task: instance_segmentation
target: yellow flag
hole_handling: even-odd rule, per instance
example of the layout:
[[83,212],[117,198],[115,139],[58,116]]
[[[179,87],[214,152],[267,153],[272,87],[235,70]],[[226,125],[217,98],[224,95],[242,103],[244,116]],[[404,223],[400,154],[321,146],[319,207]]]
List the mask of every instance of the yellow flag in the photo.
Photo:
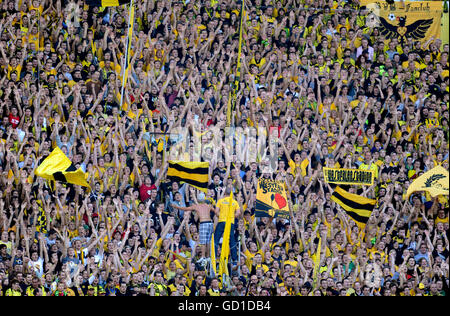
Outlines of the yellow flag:
[[224,232],[223,237],[219,267],[219,275],[229,275],[228,268],[228,259],[230,252],[230,238],[231,226],[234,220],[234,213],[232,209],[233,207],[233,192],[231,191],[229,199],[229,209],[226,220]]
[[443,5],[441,1],[404,1],[404,4],[397,2],[389,5],[386,1],[360,0],[361,6],[366,6],[370,12],[366,20],[366,24],[370,25],[372,16],[374,17],[374,27],[378,27],[380,34],[387,39],[398,38],[400,43],[406,42],[408,37],[418,41],[425,42],[433,36],[439,39],[441,32],[441,18],[443,10]]
[[314,284],[317,284],[317,275],[319,268],[320,264],[321,252],[321,245],[322,241],[320,236],[317,248],[318,247],[316,251],[314,263],[314,275],[313,273],[314,280]]
[[212,234],[210,246],[210,255],[212,270],[214,278],[217,275],[216,264],[215,248],[214,239],[214,234]]
[[425,191],[429,193],[433,197],[440,195],[449,195],[449,172],[441,166],[439,165],[425,173],[414,180],[407,190],[406,199],[410,197],[412,193],[420,191]]
[[300,167],[302,172],[302,176],[305,177],[307,174],[307,167],[309,164],[309,160],[307,159],[305,159],[301,162]]
[[63,153],[59,147],[56,147],[50,154],[38,167],[35,171],[36,175],[49,180],[57,181],[74,184],[90,188],[89,184],[86,181],[86,177],[84,172],[80,169],[76,169],[76,168],[67,156]]
[[232,106],[232,101],[231,103],[232,95],[231,91],[230,89],[227,105],[227,126],[230,126],[231,122]]
[[287,195],[283,182],[269,179],[262,177],[258,181],[255,210],[255,217],[269,217],[289,219],[290,218],[289,209]]

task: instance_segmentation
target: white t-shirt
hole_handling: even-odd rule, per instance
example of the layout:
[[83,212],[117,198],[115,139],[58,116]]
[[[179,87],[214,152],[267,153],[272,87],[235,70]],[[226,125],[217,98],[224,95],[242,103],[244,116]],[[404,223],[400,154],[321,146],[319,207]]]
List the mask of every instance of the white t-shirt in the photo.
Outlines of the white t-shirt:
[[37,277],[41,278],[43,276],[44,272],[44,260],[40,257],[35,261],[30,260],[28,264],[29,268],[32,268],[35,273],[36,273]]

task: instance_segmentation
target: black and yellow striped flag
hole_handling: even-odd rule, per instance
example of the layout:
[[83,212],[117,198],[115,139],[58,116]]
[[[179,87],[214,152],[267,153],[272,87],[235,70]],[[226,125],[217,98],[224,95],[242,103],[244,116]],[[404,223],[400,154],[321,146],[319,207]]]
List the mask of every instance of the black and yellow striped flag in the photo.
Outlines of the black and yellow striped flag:
[[187,183],[206,193],[208,185],[209,177],[209,162],[196,162],[174,161],[169,161],[169,166],[167,176],[170,180],[182,183]]
[[57,181],[61,182],[74,184],[90,188],[90,187],[86,180],[85,173],[80,169],[76,169],[76,168],[67,156],[63,153],[59,147],[56,147],[50,154],[47,158],[45,158],[35,171],[36,175],[49,180]]
[[108,7],[124,5],[130,3],[130,0],[86,0],[86,4],[93,7]]
[[376,203],[376,200],[366,198],[359,195],[353,194],[346,191],[339,187],[337,187],[333,193],[331,199],[340,205],[346,212],[350,217],[354,219],[357,223],[361,225],[365,225],[369,219]]

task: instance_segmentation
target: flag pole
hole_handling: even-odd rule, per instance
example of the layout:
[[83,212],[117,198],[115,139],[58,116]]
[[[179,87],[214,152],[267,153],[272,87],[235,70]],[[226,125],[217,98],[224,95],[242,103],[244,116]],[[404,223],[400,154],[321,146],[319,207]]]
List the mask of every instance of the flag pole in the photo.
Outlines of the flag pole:
[[[127,37],[127,42],[125,56],[125,61],[123,69],[122,83],[121,94],[120,109],[122,109],[124,96],[124,93],[126,82],[128,68],[129,58],[129,52],[132,36],[134,24],[134,20],[132,21],[131,22],[132,16],[132,12],[134,1],[135,0],[131,0],[129,8],[129,13]],[[130,27],[131,29],[131,35],[130,32]]]
[[240,260],[241,262],[241,238],[239,235],[239,245],[238,260],[238,274],[241,275]]
[[239,40],[238,55],[237,62],[236,71],[234,79],[234,83],[231,86],[227,108],[227,127],[231,126],[231,118],[233,109],[236,107],[236,100],[237,92],[239,89],[240,80],[241,56],[242,52],[243,32],[243,25],[245,6],[245,0],[241,0],[240,20],[239,31]]

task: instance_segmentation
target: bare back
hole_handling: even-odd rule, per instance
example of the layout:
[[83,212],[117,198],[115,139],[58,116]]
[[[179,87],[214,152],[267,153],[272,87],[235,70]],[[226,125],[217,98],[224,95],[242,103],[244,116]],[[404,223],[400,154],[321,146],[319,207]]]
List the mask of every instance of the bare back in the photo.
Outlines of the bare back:
[[203,204],[198,204],[194,206],[195,211],[199,213],[198,214],[200,222],[204,222],[211,221],[210,210],[211,212],[211,206],[207,204],[205,204],[201,203]]

